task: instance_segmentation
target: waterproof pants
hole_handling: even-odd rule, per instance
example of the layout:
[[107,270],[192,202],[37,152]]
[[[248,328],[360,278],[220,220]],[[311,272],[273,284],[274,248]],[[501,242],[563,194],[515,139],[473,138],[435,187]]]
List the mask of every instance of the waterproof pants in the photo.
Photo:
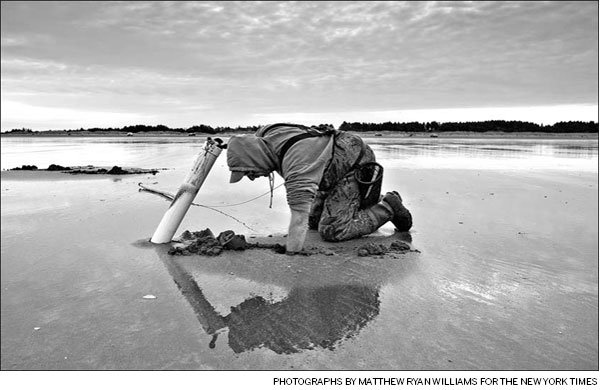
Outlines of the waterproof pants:
[[319,191],[313,203],[309,217],[309,228],[318,230],[323,240],[335,242],[353,239],[374,232],[380,225],[368,209],[360,209],[360,195],[358,183],[354,176],[354,166],[363,148],[363,153],[360,163],[375,162],[375,156],[372,150],[368,145],[364,145],[360,137],[347,133],[343,133],[336,138],[332,160],[324,175],[321,186],[324,190]]

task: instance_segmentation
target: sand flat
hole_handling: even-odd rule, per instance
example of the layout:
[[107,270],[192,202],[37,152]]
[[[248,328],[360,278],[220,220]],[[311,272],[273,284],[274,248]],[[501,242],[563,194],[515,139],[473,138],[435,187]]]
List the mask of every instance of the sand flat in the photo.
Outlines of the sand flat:
[[[167,170],[155,176],[123,176],[115,180],[2,180],[2,245],[1,254],[2,318],[2,369],[202,369],[499,370],[598,370],[598,171],[579,171],[576,165],[558,169],[439,168],[415,167],[408,169],[382,152],[385,171],[384,189],[398,189],[416,220],[410,235],[395,235],[392,224],[385,224],[373,237],[343,244],[324,243],[312,234],[308,245],[329,249],[335,254],[306,257],[279,255],[267,250],[223,253],[220,257],[168,256],[166,246],[147,243],[169,202],[138,190],[137,182],[144,181],[174,192],[185,173],[184,169]],[[278,190],[271,210],[263,197],[249,205],[222,210],[248,223],[256,232],[219,213],[200,207],[192,207],[179,229],[200,230],[208,227],[216,233],[229,228],[245,234],[250,241],[283,242],[287,218],[284,193]],[[225,187],[221,164],[217,163],[196,201],[210,202],[243,200],[265,189],[246,186]],[[359,242],[403,239],[420,252],[360,258],[352,254]]]

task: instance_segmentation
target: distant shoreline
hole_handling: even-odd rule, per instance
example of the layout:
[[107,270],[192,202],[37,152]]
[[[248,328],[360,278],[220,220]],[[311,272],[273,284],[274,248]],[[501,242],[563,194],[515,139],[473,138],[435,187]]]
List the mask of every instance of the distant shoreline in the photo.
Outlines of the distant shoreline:
[[[449,138],[508,138],[531,139],[587,139],[596,140],[600,137],[598,133],[558,133],[536,132],[470,132],[466,131],[448,132],[411,132],[383,131],[379,132],[370,131],[366,132],[350,132],[366,138],[386,137],[389,138],[440,138],[444,139]],[[0,133],[0,137],[15,138],[58,137],[81,137],[85,138],[102,137],[136,138],[163,137],[183,138],[230,137],[234,135],[251,134],[244,132],[228,132],[216,134],[200,133],[195,133],[196,135],[191,137],[186,133],[164,131],[150,132],[140,132],[128,136],[128,132],[114,131],[98,131],[94,132],[84,131],[71,132],[59,131],[43,131],[45,132],[23,133]]]

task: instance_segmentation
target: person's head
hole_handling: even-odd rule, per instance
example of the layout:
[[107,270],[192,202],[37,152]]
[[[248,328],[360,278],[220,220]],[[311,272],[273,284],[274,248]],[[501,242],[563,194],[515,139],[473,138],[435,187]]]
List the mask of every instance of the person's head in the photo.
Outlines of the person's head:
[[245,175],[251,180],[261,176],[267,176],[277,169],[277,160],[262,138],[251,135],[244,135],[240,136],[232,136],[227,143],[227,163],[231,172],[230,183],[234,183],[240,181]]

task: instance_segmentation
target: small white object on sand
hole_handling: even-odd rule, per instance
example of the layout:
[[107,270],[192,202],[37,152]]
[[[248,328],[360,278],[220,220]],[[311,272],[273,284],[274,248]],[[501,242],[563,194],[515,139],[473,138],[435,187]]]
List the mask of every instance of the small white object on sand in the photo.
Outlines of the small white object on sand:
[[143,295],[143,299],[156,299],[156,296],[149,294],[144,296]]

